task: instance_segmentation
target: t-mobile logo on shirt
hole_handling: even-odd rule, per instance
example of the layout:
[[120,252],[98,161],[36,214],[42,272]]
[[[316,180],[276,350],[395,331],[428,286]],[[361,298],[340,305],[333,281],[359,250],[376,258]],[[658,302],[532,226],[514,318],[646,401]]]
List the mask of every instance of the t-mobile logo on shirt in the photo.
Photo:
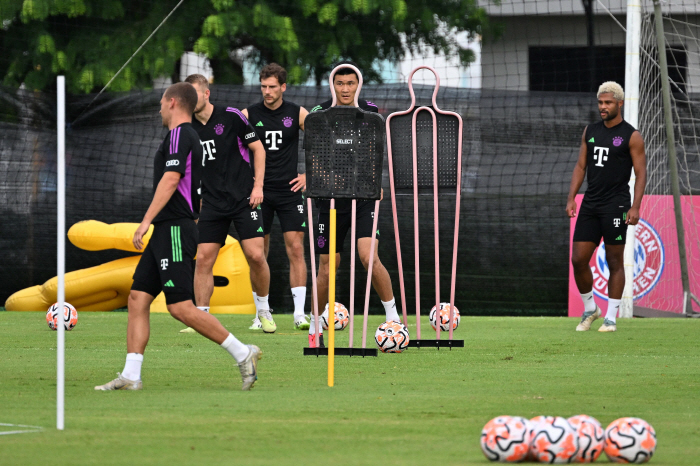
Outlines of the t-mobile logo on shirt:
[[608,155],[609,149],[610,148],[594,146],[594,155],[593,157],[596,162],[595,166],[604,167],[603,163],[608,160],[607,153]]
[[266,137],[265,142],[269,145],[268,150],[279,150],[278,144],[281,144],[282,140],[282,131],[266,131]]
[[205,141],[200,141],[203,149],[203,158],[202,165],[204,166],[206,160],[215,160],[214,154],[216,153],[215,145],[214,140],[209,140]]

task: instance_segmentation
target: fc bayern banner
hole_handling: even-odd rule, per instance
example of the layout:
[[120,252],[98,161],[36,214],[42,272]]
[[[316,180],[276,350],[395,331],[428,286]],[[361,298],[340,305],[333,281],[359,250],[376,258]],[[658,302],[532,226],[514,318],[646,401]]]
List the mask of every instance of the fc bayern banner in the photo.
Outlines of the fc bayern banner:
[[[634,278],[633,289],[635,305],[665,311],[679,313],[683,312],[683,293],[678,245],[673,206],[673,197],[669,195],[649,195],[644,197],[640,211],[640,220],[635,230],[634,257]],[[686,242],[686,251],[690,281],[691,292],[697,296],[700,292],[700,197],[681,196],[681,202]],[[590,264],[593,275],[593,292],[597,303],[605,312],[608,292],[609,271],[606,260],[603,240],[591,258]],[[569,260],[569,298],[568,315],[572,317],[581,316],[584,309],[582,301],[574,280],[573,269]],[[570,221],[570,259],[576,218]],[[579,210],[584,195],[577,195],[576,202]],[[696,312],[700,310],[694,304]]]

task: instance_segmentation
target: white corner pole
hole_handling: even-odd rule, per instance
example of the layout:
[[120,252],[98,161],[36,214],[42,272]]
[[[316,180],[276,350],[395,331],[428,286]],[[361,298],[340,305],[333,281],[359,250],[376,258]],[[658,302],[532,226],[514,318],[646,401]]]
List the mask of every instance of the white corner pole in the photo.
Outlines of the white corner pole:
[[[641,0],[628,0],[627,4],[625,82],[625,95],[623,108],[625,120],[634,127],[638,129],[639,114],[640,51],[641,21]],[[634,260],[635,226],[630,224],[628,228],[623,260],[625,275],[625,285],[623,291],[619,314],[620,318],[633,318],[633,303],[634,293],[633,289],[634,271]],[[632,200],[634,197],[634,188],[636,180],[634,170],[632,170],[629,186]]]
[[57,76],[57,83],[57,277],[58,281],[57,296],[58,315],[57,320],[57,430],[64,430],[64,382],[65,378],[64,363],[65,333],[64,320],[65,288],[64,284],[65,264],[65,132],[65,76]]

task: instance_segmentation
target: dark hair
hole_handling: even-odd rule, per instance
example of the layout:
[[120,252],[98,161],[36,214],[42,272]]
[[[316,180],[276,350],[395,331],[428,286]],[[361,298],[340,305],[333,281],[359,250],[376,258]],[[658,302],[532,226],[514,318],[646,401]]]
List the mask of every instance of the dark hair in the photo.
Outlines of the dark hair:
[[165,91],[164,96],[166,99],[175,98],[179,106],[189,114],[193,113],[197,103],[198,99],[197,93],[192,84],[185,82],[181,82],[172,85]]
[[185,80],[185,82],[194,85],[194,84],[198,84],[204,88],[204,89],[208,89],[209,87],[209,83],[208,79],[204,76],[200,74],[190,74]]
[[260,81],[272,77],[276,77],[280,85],[285,84],[287,79],[287,71],[283,67],[276,63],[271,63],[262,68],[260,72]]
[[[359,77],[357,74],[352,68],[347,67],[343,67],[338,69],[333,76],[334,80],[336,76],[344,76],[352,74],[355,74],[359,81]],[[359,69],[358,65],[351,61],[342,61],[335,65],[335,67],[343,65],[351,65]]]

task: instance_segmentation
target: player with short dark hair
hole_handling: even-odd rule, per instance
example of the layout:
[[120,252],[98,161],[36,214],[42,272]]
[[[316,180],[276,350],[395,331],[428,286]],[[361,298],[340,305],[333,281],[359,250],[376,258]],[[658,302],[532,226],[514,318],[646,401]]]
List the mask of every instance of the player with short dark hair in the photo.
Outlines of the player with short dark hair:
[[[266,153],[265,182],[265,201],[261,203],[265,238],[265,257],[269,255],[270,234],[274,215],[277,214],[283,234],[287,254],[290,266],[290,286],[294,303],[294,329],[307,330],[310,322],[304,312],[306,293],[307,270],[304,254],[304,231],[306,227],[303,190],[306,184],[305,174],[297,172],[299,131],[304,129],[304,121],[309,111],[294,103],[283,99],[283,94],[286,90],[287,71],[275,62],[262,67],[260,74],[261,89],[263,96],[263,101],[250,106],[241,112],[248,118],[260,139],[264,144]],[[256,315],[250,330],[261,328],[261,324]]]
[[[186,79],[197,91],[198,100],[194,113],[193,126],[200,138],[203,149],[202,211],[198,225],[199,241],[194,281],[196,302],[201,310],[208,311],[214,287],[213,267],[221,247],[225,241],[232,221],[239,237],[241,247],[249,265],[252,288],[258,293],[254,300],[264,332],[272,333],[277,329],[268,302],[270,274],[264,251],[264,235],[260,204],[262,203],[265,165],[265,150],[247,119],[238,109],[231,107],[215,106],[209,102],[210,93],[208,81],[202,75],[190,75]],[[255,174],[251,166],[250,149],[255,161]]]
[[[577,217],[575,197],[586,175],[588,184],[578,215],[574,232],[572,250],[572,262],[575,280],[586,309],[576,331],[588,331],[593,321],[600,317],[601,311],[596,304],[593,295],[593,277],[589,262],[602,237],[604,241],[606,258],[610,274],[608,282],[608,307],[600,332],[616,332],[616,320],[625,283],[624,264],[623,258],[628,225],[637,225],[639,218],[639,213],[646,183],[646,161],[644,145],[641,133],[623,119],[621,112],[625,96],[622,87],[614,82],[605,82],[600,87],[597,94],[601,121],[587,126],[582,135],[578,161],[573,171],[566,208],[568,217]],[[634,198],[630,205],[629,182],[633,168],[635,175]]]
[[[319,309],[324,309],[328,301],[329,275],[329,252],[330,200],[316,199],[316,205],[319,209],[318,222],[315,236],[316,252],[320,254],[317,279],[318,301]],[[375,201],[370,200],[358,200],[356,206],[356,227],[357,251],[363,265],[367,270],[369,263]],[[400,321],[396,308],[390,276],[378,256],[379,242],[379,231],[376,231],[377,240],[372,270],[372,283],[380,298],[385,309],[387,321]],[[336,106],[353,106],[360,79],[352,68],[339,68],[332,79],[337,101]],[[340,254],[343,250],[343,242],[351,226],[352,214],[352,201],[348,199],[336,200],[336,268],[340,263]],[[322,333],[319,327],[320,342],[315,342],[316,324],[312,316],[309,332],[309,347],[323,346]],[[378,107],[370,102],[358,99],[359,106],[362,110],[378,113]],[[324,110],[331,107],[332,99],[313,108],[312,111]],[[327,322],[333,322],[333,318],[326,317]],[[328,309],[335,309],[332,304]],[[342,64],[353,64],[346,62]]]
[[170,130],[156,153],[154,165],[154,197],[141,223],[134,234],[133,243],[138,250],[143,249],[143,238],[153,223],[153,233],[136,268],[128,301],[127,354],[125,368],[115,379],[94,389],[99,390],[138,390],[142,388],[141,367],[150,332],[150,304],[162,290],[165,295],[167,308],[172,316],[226,349],[237,361],[243,381],[242,390],[249,390],[257,378],[257,362],[263,354],[257,346],[243,344],[224,328],[214,316],[199,311],[192,302],[193,284],[192,264],[197,248],[197,220],[200,208],[200,198],[198,191],[200,186],[202,147],[197,134],[191,124],[192,112],[197,101],[197,93],[191,84],[177,83],[166,90],[161,100],[162,124]]

